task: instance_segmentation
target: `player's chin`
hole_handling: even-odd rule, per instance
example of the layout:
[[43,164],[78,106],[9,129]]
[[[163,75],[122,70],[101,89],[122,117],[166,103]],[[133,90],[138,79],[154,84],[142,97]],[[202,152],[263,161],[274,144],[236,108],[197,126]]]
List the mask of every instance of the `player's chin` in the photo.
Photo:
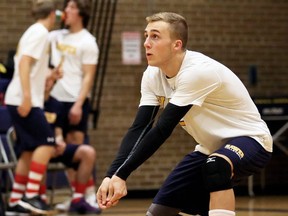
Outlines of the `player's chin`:
[[147,58],[147,63],[148,65],[157,67],[157,63],[155,61],[149,60]]
[[70,29],[70,24],[67,22],[65,22],[65,27],[66,29]]

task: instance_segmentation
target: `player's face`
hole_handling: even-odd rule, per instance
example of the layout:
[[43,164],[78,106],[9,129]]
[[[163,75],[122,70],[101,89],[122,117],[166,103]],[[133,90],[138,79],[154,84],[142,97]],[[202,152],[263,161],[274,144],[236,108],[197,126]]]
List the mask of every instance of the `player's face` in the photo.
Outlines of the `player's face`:
[[145,40],[144,45],[146,52],[146,56],[148,64],[152,66],[156,66],[161,68],[167,66],[175,54],[174,49],[175,40],[171,39],[169,28],[169,24],[165,22],[161,21],[158,21],[154,22],[148,23],[144,33]]
[[65,24],[68,26],[72,26],[76,23],[78,23],[81,18],[81,16],[79,14],[79,10],[76,3],[72,0],[71,1],[70,0],[65,8]]

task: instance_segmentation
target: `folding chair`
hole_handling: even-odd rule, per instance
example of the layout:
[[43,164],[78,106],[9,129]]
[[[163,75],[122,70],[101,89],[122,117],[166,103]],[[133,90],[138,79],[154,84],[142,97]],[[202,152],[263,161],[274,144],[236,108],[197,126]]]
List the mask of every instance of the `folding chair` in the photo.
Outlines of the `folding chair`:
[[12,159],[10,149],[9,149],[6,135],[8,130],[11,125],[11,119],[10,117],[6,106],[0,106],[0,181],[1,191],[4,190],[4,193],[1,193],[1,197],[0,197],[3,202],[6,201],[9,193],[9,189],[12,184],[13,184],[14,180],[14,178],[13,171],[16,166],[16,162]]
[[1,163],[0,164],[0,169],[6,169],[8,172],[9,177],[12,184],[14,181],[14,177],[13,170],[16,166],[17,162],[17,159],[13,148],[11,148],[10,141],[7,139],[10,139],[9,134],[12,133],[8,131],[11,131],[12,127],[10,127],[5,134],[1,133],[0,146],[0,151],[1,153],[0,158]]
[[47,173],[47,177],[49,172],[51,177],[52,183],[51,181],[50,196],[50,200],[49,202],[51,206],[54,204],[54,197],[58,194],[56,193],[57,189],[57,177],[58,177],[57,173],[62,172],[64,172],[65,179],[67,183],[69,186],[69,188],[71,191],[72,192],[68,178],[67,178],[65,170],[68,169],[62,163],[58,162],[51,162],[48,164]]
[[11,161],[9,153],[10,154],[11,153],[10,149],[7,149],[7,138],[6,136],[7,132],[11,126],[12,125],[10,116],[6,106],[0,106],[0,157],[1,169],[5,169],[8,171],[11,182],[15,181],[14,180],[13,174],[13,170],[12,170],[15,166],[15,161]]

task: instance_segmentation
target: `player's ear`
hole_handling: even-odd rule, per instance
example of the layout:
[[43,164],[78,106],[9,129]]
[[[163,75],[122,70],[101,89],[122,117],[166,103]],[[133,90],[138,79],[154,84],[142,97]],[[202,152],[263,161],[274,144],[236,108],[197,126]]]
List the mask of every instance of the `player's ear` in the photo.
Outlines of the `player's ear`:
[[174,43],[174,48],[178,50],[182,49],[182,44],[183,44],[181,40],[176,40]]

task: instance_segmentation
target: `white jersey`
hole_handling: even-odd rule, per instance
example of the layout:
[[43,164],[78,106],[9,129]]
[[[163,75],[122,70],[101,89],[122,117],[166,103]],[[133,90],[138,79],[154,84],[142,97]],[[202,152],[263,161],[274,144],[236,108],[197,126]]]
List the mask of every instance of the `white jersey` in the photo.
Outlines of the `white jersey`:
[[51,92],[51,95],[60,101],[69,102],[75,102],[79,95],[82,85],[83,73],[82,69],[82,65],[88,64],[89,65],[96,65],[98,62],[99,50],[96,41],[95,37],[85,29],[83,29],[76,33],[71,33],[66,28],[61,30],[56,30],[51,32],[49,36],[51,43],[51,62],[56,68],[61,62],[63,73],[63,77],[57,81]]
[[272,138],[269,130],[266,124],[262,119],[246,88],[240,80],[233,72],[223,65],[216,61],[200,53],[190,51],[186,51],[185,57],[178,73],[175,77],[168,79],[162,71],[157,67],[148,66],[144,73],[141,86],[141,96],[140,106],[145,105],[157,105],[164,106],[169,102],[175,105],[180,106],[193,105],[184,117],[180,123],[185,130],[193,137],[198,144],[195,149],[205,154],[210,154],[227,142],[228,139],[240,136],[249,136],[257,140],[267,151],[272,152]]
[[7,89],[5,96],[5,103],[9,105],[13,105],[17,106],[21,104],[23,99],[23,93],[19,73],[19,64],[21,59],[23,55],[33,57],[36,61],[32,68],[30,75],[30,83],[31,93],[32,107],[38,107],[43,108],[44,102],[45,81],[47,76],[47,70],[49,55],[48,30],[43,25],[39,23],[35,23],[28,28],[24,33],[19,41],[16,53],[14,57],[14,72],[13,77]]

